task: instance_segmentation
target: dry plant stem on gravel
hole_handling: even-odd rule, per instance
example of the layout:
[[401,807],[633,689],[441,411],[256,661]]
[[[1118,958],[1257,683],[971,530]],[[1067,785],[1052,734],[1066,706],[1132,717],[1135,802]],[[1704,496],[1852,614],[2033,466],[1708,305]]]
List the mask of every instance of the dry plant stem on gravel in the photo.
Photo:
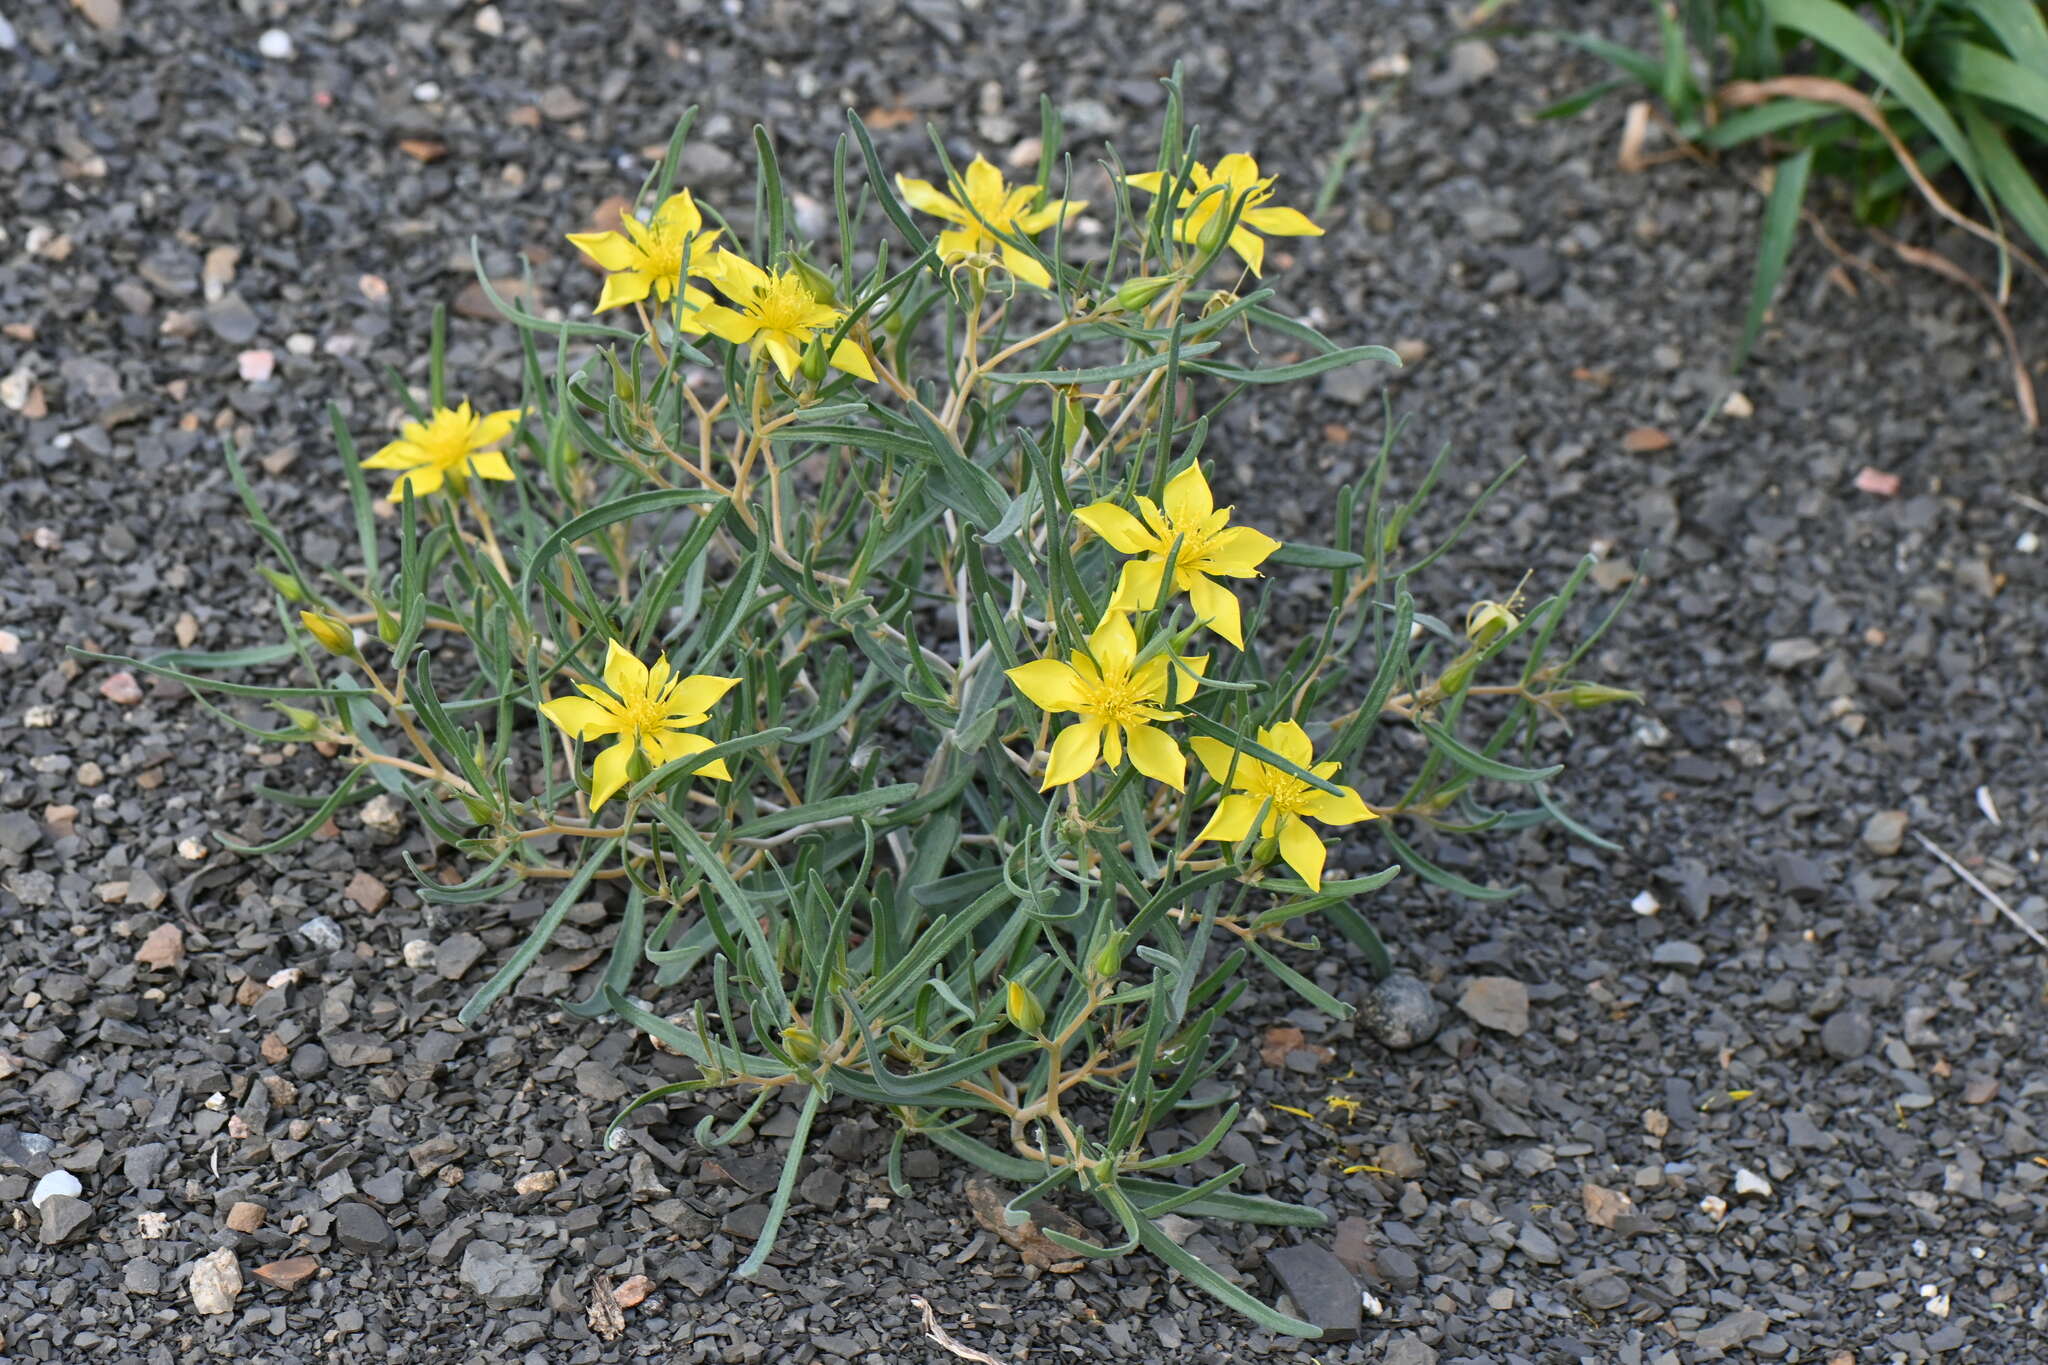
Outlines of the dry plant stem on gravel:
[[[408,802],[445,859],[419,869],[424,900],[475,905],[537,883],[551,900],[530,933],[459,1014],[473,1024],[513,987],[597,886],[616,924],[600,986],[568,1010],[627,1029],[689,1065],[617,1114],[608,1141],[707,1090],[801,1097],[782,1175],[742,1277],[759,1272],[774,1248],[823,1102],[847,1096],[892,1119],[891,1182],[909,1141],[928,1142],[1017,1185],[1013,1215],[1058,1192],[1094,1199],[1115,1230],[1104,1245],[1045,1230],[1077,1258],[1150,1252],[1220,1301],[1281,1333],[1316,1332],[1221,1277],[1160,1229],[1167,1213],[1314,1228],[1321,1212],[1235,1190],[1241,1166],[1183,1185],[1175,1173],[1215,1152],[1236,1122],[1227,1018],[1255,968],[1331,1017],[1352,1013],[1311,975],[1328,932],[1387,969],[1365,899],[1402,873],[1481,900],[1513,893],[1442,867],[1410,841],[1559,825],[1597,843],[1547,789],[1561,769],[1532,756],[1574,717],[1636,695],[1580,672],[1621,603],[1589,622],[1573,609],[1590,557],[1551,595],[1422,608],[1409,577],[1456,553],[1458,534],[1422,544],[1414,518],[1444,462],[1413,471],[1396,457],[1398,423],[1337,507],[1333,545],[1284,544],[1238,514],[1221,487],[1212,418],[1243,390],[1396,359],[1387,349],[1328,340],[1237,274],[1267,267],[1266,239],[1321,234],[1246,152],[1204,152],[1174,79],[1152,170],[1115,177],[1109,200],[1080,205],[1056,174],[1062,128],[1048,102],[1036,179],[1012,186],[983,159],[960,171],[935,137],[931,179],[886,176],[862,123],[851,118],[830,189],[837,240],[802,240],[765,130],[751,224],[676,184],[688,117],[619,232],[568,236],[606,277],[593,321],[548,322],[484,288],[520,335],[524,390],[485,426],[451,408],[438,319],[398,482],[395,550],[373,515],[363,462],[338,420],[339,470],[357,514],[358,563],[301,566],[231,456],[231,474],[264,541],[290,636],[272,653],[134,665],[275,707],[286,725],[258,734],[334,747],[352,767],[316,810],[258,851],[282,853],[373,790]],[[1274,626],[1278,570],[1319,588],[1301,631]],[[1109,253],[1086,267],[1065,259],[1063,233],[1091,208]],[[280,686],[223,682],[218,669],[293,660],[304,679]],[[1177,1148],[1150,1135],[1202,1108],[1217,1112]],[[1387,850],[1379,871],[1357,872],[1358,831]]]

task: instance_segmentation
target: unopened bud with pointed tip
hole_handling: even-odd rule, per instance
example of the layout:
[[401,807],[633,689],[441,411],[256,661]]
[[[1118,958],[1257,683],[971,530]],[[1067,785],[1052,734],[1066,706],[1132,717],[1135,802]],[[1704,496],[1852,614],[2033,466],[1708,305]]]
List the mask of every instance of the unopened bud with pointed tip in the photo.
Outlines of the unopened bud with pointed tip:
[[1042,1029],[1045,1021],[1045,1009],[1031,990],[1018,981],[1012,980],[1007,983],[1006,994],[1006,1013],[1011,1023],[1025,1034],[1037,1035]]
[[319,612],[307,610],[299,612],[302,624],[318,643],[330,653],[343,658],[355,658],[358,652],[353,633],[345,623]]

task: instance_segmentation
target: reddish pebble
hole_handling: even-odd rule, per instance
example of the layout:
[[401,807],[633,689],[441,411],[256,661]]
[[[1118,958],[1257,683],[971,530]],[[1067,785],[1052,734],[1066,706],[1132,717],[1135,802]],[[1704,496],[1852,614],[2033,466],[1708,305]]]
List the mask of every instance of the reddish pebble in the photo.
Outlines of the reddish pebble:
[[103,697],[120,705],[137,705],[144,699],[141,688],[133,674],[127,671],[121,671],[108,677],[100,684],[99,691]]
[[253,349],[238,353],[238,369],[240,377],[247,383],[266,383],[275,372],[275,354],[267,349]]
[[253,1233],[263,1225],[267,1212],[264,1206],[250,1201],[238,1201],[229,1211],[225,1220],[228,1228],[239,1233]]
[[166,923],[159,926],[149,934],[134,956],[135,961],[150,967],[163,969],[177,966],[185,958],[182,931],[175,923]]
[[256,1278],[274,1287],[291,1290],[304,1282],[319,1270],[317,1261],[312,1256],[296,1256],[257,1267],[253,1273]]
[[614,1301],[622,1308],[633,1308],[642,1303],[654,1289],[654,1283],[649,1277],[635,1274],[617,1286],[613,1292]]
[[1866,493],[1888,498],[1895,496],[1899,491],[1901,482],[1899,476],[1866,466],[1856,476],[1854,482],[1857,489]]

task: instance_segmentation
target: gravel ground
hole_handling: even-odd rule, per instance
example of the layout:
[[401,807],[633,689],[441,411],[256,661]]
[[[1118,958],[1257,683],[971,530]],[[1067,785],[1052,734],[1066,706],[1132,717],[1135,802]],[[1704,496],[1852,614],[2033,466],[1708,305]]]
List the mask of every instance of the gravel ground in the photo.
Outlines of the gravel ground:
[[[644,6],[203,6],[0,3],[0,507],[0,1001],[0,1361],[933,1361],[913,1295],[961,1340],[1008,1360],[1523,1362],[2048,1360],[2048,1162],[2042,953],[1917,841],[1933,839],[2039,927],[2045,781],[2041,444],[2019,428],[1993,332],[1963,294],[1911,275],[1839,289],[1820,247],[1804,241],[1734,417],[1699,425],[1731,342],[1758,206],[1733,177],[1684,164],[1627,176],[1612,165],[1618,107],[1556,125],[1526,115],[1598,73],[1533,31],[1455,47],[1440,5],[772,2]],[[1570,799],[1629,854],[1600,856],[1551,832],[1441,857],[1528,876],[1528,895],[1481,908],[1403,884],[1376,903],[1383,931],[1444,1012],[1435,1040],[1405,1053],[1266,992],[1247,999],[1249,1116],[1223,1149],[1269,1191],[1331,1210],[1330,1248],[1383,1307],[1354,1340],[1303,1345],[1252,1331],[1145,1260],[1044,1275],[973,1223],[958,1167],[913,1150],[910,1198],[889,1193],[873,1120],[835,1111],[771,1270],[753,1285],[725,1278],[757,1227],[791,1114],[709,1158],[686,1145],[692,1111],[606,1155],[592,1136],[669,1059],[549,1009],[609,938],[600,905],[476,1031],[450,1016],[539,907],[425,908],[399,861],[419,833],[367,807],[301,851],[244,862],[214,843],[277,828],[253,784],[316,790],[328,770],[314,755],[260,754],[177,691],[78,667],[63,649],[238,648],[276,632],[217,447],[230,434],[259,460],[259,491],[314,561],[341,556],[341,497],[322,412],[332,399],[364,435],[390,420],[381,366],[415,370],[431,303],[457,299],[450,369],[479,398],[515,393],[510,333],[465,311],[468,236],[500,275],[524,252],[549,304],[592,294],[558,236],[631,187],[683,103],[704,104],[686,175],[704,196],[743,203],[747,126],[774,127],[791,183],[821,193],[842,107],[868,112],[889,163],[918,174],[923,120],[998,150],[1035,131],[1034,99],[1049,89],[1082,142],[1111,134],[1141,156],[1174,58],[1215,144],[1255,147],[1303,204],[1359,111],[1378,110],[1327,223],[1276,282],[1345,342],[1410,343],[1394,401],[1413,416],[1412,457],[1449,442],[1462,486],[1525,454],[1531,465],[1438,584],[1448,607],[1606,547],[1597,593],[1618,592],[1646,550],[1650,580],[1599,664],[1651,693],[1643,712],[1596,715],[1568,746]],[[1377,442],[1383,376],[1363,371],[1240,404],[1212,444],[1252,520],[1317,540],[1333,488]],[[1292,1235],[1209,1224],[1188,1245],[1269,1296]],[[1514,17],[1639,36],[1633,5],[1514,5]],[[1332,949],[1312,969],[1340,995],[1367,989],[1356,956]],[[1893,497],[1856,488],[1865,466],[1899,478]],[[1630,450],[1635,428],[1675,435],[1670,449]],[[586,1307],[618,1289],[623,1332]],[[2023,339],[2048,355],[2040,309]]]

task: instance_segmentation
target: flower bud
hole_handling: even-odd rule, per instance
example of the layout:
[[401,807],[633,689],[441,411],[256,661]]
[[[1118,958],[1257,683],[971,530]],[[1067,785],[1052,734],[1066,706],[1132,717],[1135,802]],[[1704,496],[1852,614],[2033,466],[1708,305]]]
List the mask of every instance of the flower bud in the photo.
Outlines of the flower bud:
[[1099,982],[1107,982],[1115,979],[1120,970],[1127,946],[1127,934],[1120,930],[1111,934],[1099,947],[1090,961],[1091,975]]
[[1254,867],[1262,868],[1272,865],[1279,857],[1279,847],[1277,837],[1265,836],[1257,840],[1252,850],[1251,861]]
[[1464,691],[1471,681],[1476,668],[1478,657],[1476,653],[1469,652],[1461,656],[1445,669],[1438,679],[1436,686],[1438,693],[1446,697],[1456,695]]
[[1199,232],[1197,246],[1205,253],[1213,253],[1219,251],[1226,240],[1224,228],[1228,215],[1225,203],[1219,200],[1216,207]]
[[837,306],[836,288],[830,277],[800,258],[792,261],[792,267],[814,299],[822,305]]
[[399,620],[380,601],[376,608],[376,629],[379,639],[388,646],[397,644],[401,629]]
[[322,732],[322,720],[316,713],[308,710],[274,702],[273,707],[302,735],[316,735]]
[[319,612],[300,611],[301,623],[320,645],[333,655],[344,658],[354,658],[358,653],[352,632],[345,623]]
[[1085,408],[1077,392],[1071,390],[1062,404],[1062,430],[1066,443],[1065,453],[1071,454],[1087,435]]
[[1577,683],[1569,689],[1567,696],[1571,705],[1582,710],[1616,702],[1639,702],[1643,699],[1639,692],[1591,683]]
[[299,603],[307,600],[303,589],[296,578],[265,565],[257,565],[257,570],[262,577],[289,602]]
[[1468,611],[1465,628],[1469,639],[1482,646],[1489,644],[1520,623],[1518,619],[1507,605],[1483,600],[1475,603]]
[[1114,295],[1114,306],[1120,309],[1137,310],[1147,307],[1175,282],[1175,276],[1158,276],[1154,277],[1135,277],[1121,284]]
[[1034,1035],[1039,1033],[1045,1023],[1045,1010],[1035,995],[1022,983],[1012,980],[1007,983],[1006,996],[1006,1013],[1011,1023],[1022,1032]]
[[800,359],[800,371],[813,386],[823,382],[829,367],[829,358],[823,338],[814,336],[806,346]]
[[798,1025],[791,1025],[781,1031],[780,1038],[784,1051],[800,1062],[807,1064],[815,1063],[820,1055],[817,1038],[809,1028]]

